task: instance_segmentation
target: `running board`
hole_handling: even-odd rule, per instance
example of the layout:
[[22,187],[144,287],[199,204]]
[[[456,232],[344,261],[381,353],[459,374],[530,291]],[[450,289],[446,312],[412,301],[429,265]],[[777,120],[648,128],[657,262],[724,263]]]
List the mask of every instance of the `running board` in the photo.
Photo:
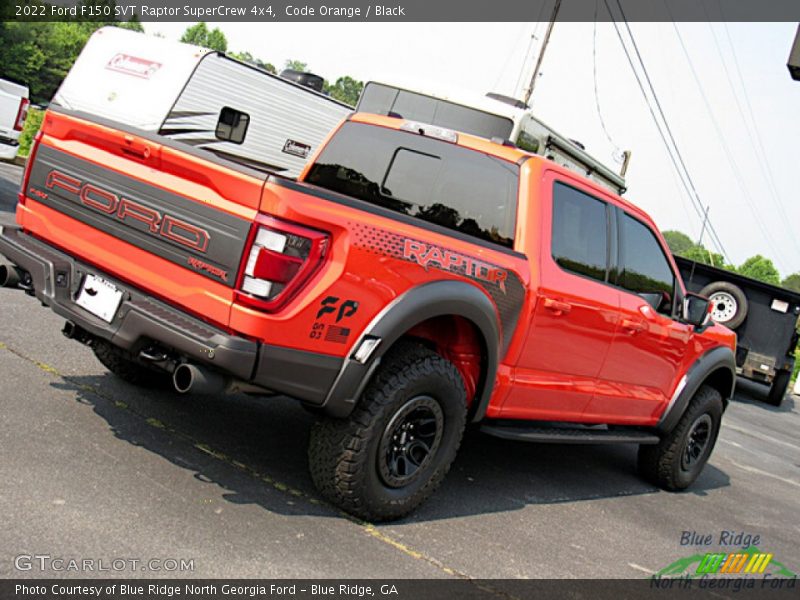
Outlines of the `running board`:
[[513,425],[485,424],[479,429],[484,433],[499,438],[518,441],[541,443],[588,444],[617,444],[621,443],[656,444],[660,442],[660,438],[654,434],[633,430],[617,429],[613,430],[582,428],[530,427]]

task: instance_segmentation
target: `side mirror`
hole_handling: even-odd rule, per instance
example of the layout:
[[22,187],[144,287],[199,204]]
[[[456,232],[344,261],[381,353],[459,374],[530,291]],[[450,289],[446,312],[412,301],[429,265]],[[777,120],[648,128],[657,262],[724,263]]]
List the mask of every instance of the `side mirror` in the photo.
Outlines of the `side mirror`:
[[683,300],[683,320],[687,323],[694,326],[699,333],[706,329],[711,323],[711,313],[713,306],[709,299],[694,293],[688,292]]

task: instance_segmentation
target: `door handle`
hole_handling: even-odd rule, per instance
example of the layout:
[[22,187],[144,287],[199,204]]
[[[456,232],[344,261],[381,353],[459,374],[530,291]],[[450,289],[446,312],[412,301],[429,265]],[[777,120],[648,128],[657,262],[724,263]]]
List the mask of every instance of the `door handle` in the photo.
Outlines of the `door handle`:
[[553,312],[559,315],[569,313],[572,307],[572,305],[566,302],[561,301],[546,297],[544,299],[544,308]]
[[623,329],[632,334],[635,334],[644,331],[646,327],[645,323],[641,321],[628,319],[622,319],[621,326]]

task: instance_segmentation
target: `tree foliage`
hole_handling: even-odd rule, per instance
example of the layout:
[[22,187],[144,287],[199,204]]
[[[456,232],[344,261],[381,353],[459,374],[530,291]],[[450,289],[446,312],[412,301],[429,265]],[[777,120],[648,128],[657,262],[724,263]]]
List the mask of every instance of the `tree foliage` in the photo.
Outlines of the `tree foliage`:
[[276,74],[276,69],[274,65],[268,62],[262,61],[261,59],[254,57],[250,52],[246,51],[244,52],[229,52],[228,55],[239,60],[252,64],[265,70],[273,74]]
[[223,32],[218,27],[210,31],[204,22],[200,22],[187,28],[179,41],[221,52],[227,51],[227,40]]
[[780,276],[778,271],[770,259],[766,258],[761,255],[756,255],[747,259],[737,270],[742,275],[773,285],[780,285]]
[[704,245],[696,243],[686,234],[682,232],[674,230],[667,230],[662,233],[672,253],[704,264],[735,271],[735,266],[725,264],[724,256],[718,253],[711,252]]
[[364,86],[363,82],[354,79],[348,76],[344,76],[337,79],[335,83],[331,85],[326,82],[324,87],[324,91],[334,98],[351,106],[355,106],[359,98]]
[[662,232],[663,235],[672,253],[682,255],[696,245],[687,234],[674,230],[667,230]]
[[307,63],[297,60],[288,59],[285,63],[284,69],[294,70],[300,72],[308,72],[308,67]]
[[663,232],[666,241],[673,253],[694,261],[725,269],[773,285],[781,285],[785,288],[800,292],[800,273],[791,274],[781,283],[779,272],[770,259],[759,255],[748,258],[743,264],[738,267],[725,263],[724,256],[710,251],[701,244],[694,243],[689,236],[679,231],[668,230]]
[[800,293],[800,273],[795,273],[786,277],[781,284],[784,288]]
[[[49,102],[88,39],[98,28],[108,25],[122,26],[137,31],[143,30],[138,20],[127,22],[119,22],[111,20],[102,20],[78,22],[48,22],[42,21],[24,22],[12,21],[0,21],[0,63],[3,77],[29,86],[31,102],[40,104]],[[114,6],[114,1],[84,1],[82,5]],[[31,4],[45,4],[40,1]]]

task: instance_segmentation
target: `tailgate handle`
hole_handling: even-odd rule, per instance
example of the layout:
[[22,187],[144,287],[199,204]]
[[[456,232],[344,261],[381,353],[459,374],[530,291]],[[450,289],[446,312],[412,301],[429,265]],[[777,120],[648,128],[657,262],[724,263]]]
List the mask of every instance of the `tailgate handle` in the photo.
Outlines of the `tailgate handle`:
[[145,160],[149,158],[151,154],[151,149],[149,145],[143,143],[137,144],[132,136],[126,135],[124,139],[125,144],[121,146],[122,151],[127,155],[140,159]]
[[566,302],[561,301],[548,297],[544,297],[544,308],[548,310],[552,311],[558,315],[569,313],[572,307],[572,305]]

